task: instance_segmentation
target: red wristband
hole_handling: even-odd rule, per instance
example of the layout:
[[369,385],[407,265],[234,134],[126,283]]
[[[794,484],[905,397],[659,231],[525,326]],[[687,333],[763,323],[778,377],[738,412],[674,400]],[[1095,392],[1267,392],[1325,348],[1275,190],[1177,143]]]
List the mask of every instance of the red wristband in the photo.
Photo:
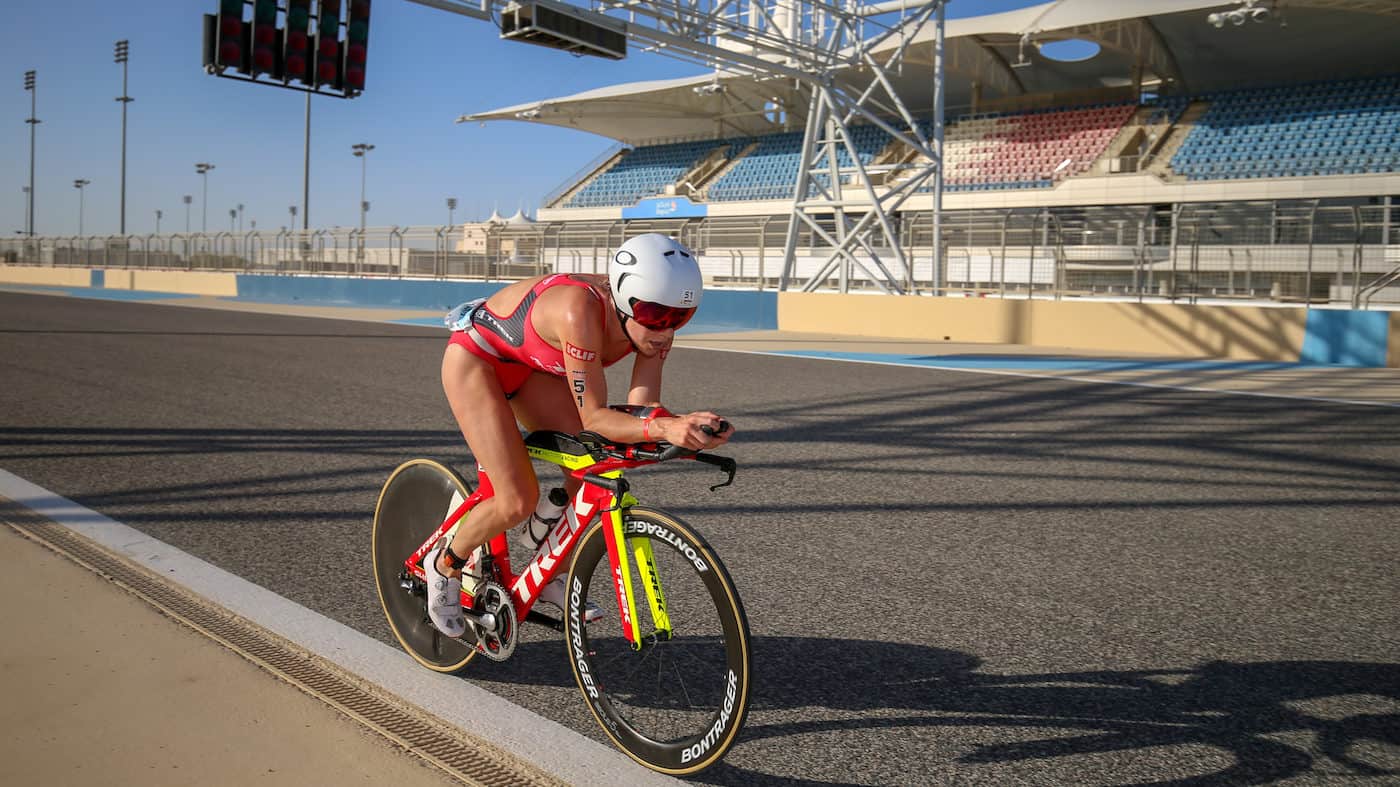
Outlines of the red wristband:
[[651,411],[643,420],[643,433],[644,441],[651,442],[652,440],[649,434],[649,427],[652,421],[659,417],[674,417],[676,416],[664,407],[659,405],[651,409]]

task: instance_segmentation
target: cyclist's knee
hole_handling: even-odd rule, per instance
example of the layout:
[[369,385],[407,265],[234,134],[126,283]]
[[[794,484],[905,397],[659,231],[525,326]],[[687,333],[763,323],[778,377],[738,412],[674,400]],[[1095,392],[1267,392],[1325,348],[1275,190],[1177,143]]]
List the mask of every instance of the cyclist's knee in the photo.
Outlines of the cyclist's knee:
[[512,525],[523,520],[532,514],[535,510],[539,495],[539,489],[533,485],[520,486],[512,484],[505,488],[498,485],[495,489],[495,501],[501,516]]

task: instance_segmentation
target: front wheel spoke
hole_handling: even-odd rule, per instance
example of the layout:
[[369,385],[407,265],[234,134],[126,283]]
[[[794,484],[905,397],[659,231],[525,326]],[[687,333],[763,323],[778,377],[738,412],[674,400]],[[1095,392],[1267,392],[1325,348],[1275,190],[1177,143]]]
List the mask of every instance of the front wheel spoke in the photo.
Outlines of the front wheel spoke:
[[[603,662],[597,665],[599,667],[598,672],[605,675],[609,666],[618,665],[624,674],[619,676],[618,680],[630,685],[632,680],[646,665],[648,661],[652,659],[652,649],[645,649],[640,652],[640,658],[635,658],[639,652],[631,651],[629,647],[614,656],[609,657]],[[631,665],[627,663],[631,657]]]
[[[684,675],[679,668],[674,658],[669,661],[672,670],[676,678],[676,682],[680,689],[685,701],[686,707],[693,709],[699,709],[691,697],[686,684],[686,680]],[[658,676],[658,684],[660,681],[660,676]]]
[[670,655],[674,661],[685,661],[687,665],[699,670],[707,674],[722,669],[716,664],[727,666],[727,660],[723,646],[713,652],[719,659],[707,658],[701,653],[702,649],[708,653],[710,649],[703,643],[693,643],[690,647],[677,650]]

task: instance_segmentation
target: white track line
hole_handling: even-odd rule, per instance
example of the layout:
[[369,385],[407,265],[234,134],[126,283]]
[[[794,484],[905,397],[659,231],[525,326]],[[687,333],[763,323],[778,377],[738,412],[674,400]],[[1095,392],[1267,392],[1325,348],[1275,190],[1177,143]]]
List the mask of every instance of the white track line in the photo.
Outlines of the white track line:
[[246,580],[12,474],[0,468],[0,495],[36,512],[179,585],[238,614],[460,728],[529,761],[570,784],[603,787],[629,785],[676,785],[682,782],[641,767],[620,752],[507,701],[460,678],[439,674],[421,667],[406,654]]
[[[1110,380],[1088,377],[1020,372],[1005,370],[974,369],[902,362],[865,359],[835,358],[795,354],[783,351],[748,350],[691,345],[681,339],[678,348],[787,357],[853,363],[862,363],[924,369],[1040,379],[1057,379],[1086,383],[1217,394],[1390,408],[1400,408],[1400,403],[1321,397],[1230,389]],[[413,325],[395,320],[377,320],[330,314],[300,314],[288,312],[274,312],[291,316],[301,316],[396,325],[407,327],[432,327]],[[128,302],[194,308],[221,308],[211,304],[174,304],[133,300]],[[329,308],[358,308],[332,306]],[[81,293],[72,297],[84,297]]]
[[809,360],[872,364],[931,370],[1055,380],[1066,380],[1085,383],[1244,396],[1392,408],[1400,408],[1400,403],[1345,399],[1229,389],[1111,380],[1070,375],[1040,374],[1005,370],[977,369],[929,364],[854,358],[836,358],[780,351],[767,351],[695,346],[679,343],[680,348],[805,359]]

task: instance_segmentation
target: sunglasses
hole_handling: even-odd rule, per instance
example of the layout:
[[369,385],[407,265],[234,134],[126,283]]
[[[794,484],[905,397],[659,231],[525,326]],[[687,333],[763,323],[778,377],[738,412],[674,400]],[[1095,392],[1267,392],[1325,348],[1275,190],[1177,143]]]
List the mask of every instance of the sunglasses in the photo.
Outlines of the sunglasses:
[[684,308],[655,303],[632,298],[630,302],[634,320],[646,328],[659,331],[679,329],[691,319],[696,311],[694,307]]

